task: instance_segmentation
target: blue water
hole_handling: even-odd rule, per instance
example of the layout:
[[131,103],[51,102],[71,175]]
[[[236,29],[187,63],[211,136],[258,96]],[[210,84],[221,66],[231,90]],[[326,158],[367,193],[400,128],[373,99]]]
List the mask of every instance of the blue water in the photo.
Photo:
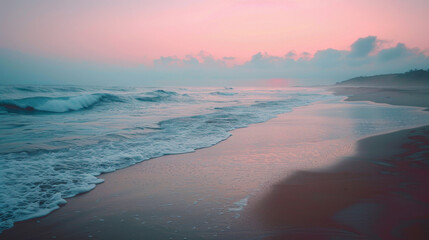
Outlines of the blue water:
[[65,203],[65,199],[90,190],[103,180],[96,177],[102,173],[110,172],[149,159],[169,154],[192,152],[199,148],[208,147],[228,138],[231,130],[266,121],[282,113],[290,112],[294,107],[307,105],[313,102],[329,98],[310,89],[284,89],[280,90],[260,89],[202,88],[117,88],[38,86],[1,86],[0,94],[0,231],[12,227],[14,222],[45,215],[58,208],[59,204]]

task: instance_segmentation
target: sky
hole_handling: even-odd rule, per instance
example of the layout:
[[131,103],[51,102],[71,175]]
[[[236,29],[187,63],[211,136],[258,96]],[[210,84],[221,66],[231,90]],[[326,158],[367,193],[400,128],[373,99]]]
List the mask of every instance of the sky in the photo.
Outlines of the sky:
[[76,84],[89,83],[93,84],[170,85],[210,85],[216,83],[228,84],[232,82],[261,79],[290,79],[299,84],[327,84],[356,76],[403,71],[416,68],[429,68],[429,23],[426,18],[429,8],[429,1],[425,0],[282,0],[182,0],[178,1],[168,0],[149,1],[145,0],[71,0],[0,0],[0,79],[3,83]]

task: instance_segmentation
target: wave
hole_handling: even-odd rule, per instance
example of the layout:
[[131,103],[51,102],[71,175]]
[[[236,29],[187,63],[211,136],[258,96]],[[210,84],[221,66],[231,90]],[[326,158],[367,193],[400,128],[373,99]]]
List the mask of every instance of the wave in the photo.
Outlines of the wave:
[[0,92],[5,93],[10,93],[14,92],[17,93],[21,92],[34,93],[44,93],[65,92],[81,92],[85,91],[85,89],[80,87],[70,86],[59,86],[55,87],[49,86],[32,86],[23,85],[21,86],[5,86],[2,90],[1,88]]
[[178,93],[173,91],[157,90],[147,93],[149,94],[164,95],[178,95]]
[[209,94],[213,95],[228,96],[232,96],[237,94],[238,93],[230,92],[222,92],[216,91],[218,92],[212,92]]
[[67,97],[33,97],[20,99],[10,100],[0,100],[0,106],[4,108],[8,111],[17,112],[34,112],[61,113],[80,110],[88,108],[93,106],[101,102],[119,102],[122,100],[114,95],[97,93],[95,94],[81,95],[77,96]]
[[173,97],[184,96],[186,97],[188,95],[181,95],[176,92],[172,91],[159,90],[155,90],[155,91],[144,93],[147,95],[145,96],[135,98],[140,101],[147,102],[161,102],[166,101],[177,100],[179,99]]

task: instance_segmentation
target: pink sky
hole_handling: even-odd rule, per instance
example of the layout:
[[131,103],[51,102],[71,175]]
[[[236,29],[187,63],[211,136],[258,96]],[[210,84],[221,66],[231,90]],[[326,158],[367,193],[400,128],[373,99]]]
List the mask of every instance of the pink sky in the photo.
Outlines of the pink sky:
[[281,56],[292,50],[298,53],[306,51],[312,53],[325,48],[349,49],[350,44],[360,37],[371,35],[390,41],[391,46],[401,41],[411,47],[417,47],[424,50],[429,49],[429,39],[427,14],[429,10],[429,0],[411,0],[407,1],[395,0],[322,0],[287,0],[283,1],[275,0],[217,0],[213,1],[189,0],[174,1],[170,0],[146,1],[129,0],[125,1],[93,0],[56,1],[44,0],[35,1],[13,0],[5,0],[0,11],[0,48],[6,48],[34,54],[104,62],[129,63],[148,63],[161,56],[175,56],[182,57],[188,54],[196,54],[202,50],[211,54],[217,58],[236,57],[241,63],[259,51]]

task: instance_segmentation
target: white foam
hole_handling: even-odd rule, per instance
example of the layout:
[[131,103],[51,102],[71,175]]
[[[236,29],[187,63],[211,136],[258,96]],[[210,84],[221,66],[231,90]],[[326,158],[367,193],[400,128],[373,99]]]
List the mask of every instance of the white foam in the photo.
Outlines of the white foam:
[[36,110],[52,112],[63,112],[79,110],[85,108],[86,108],[94,104],[98,101],[99,101],[102,96],[103,95],[81,95],[83,96],[78,96],[72,97],[65,99],[53,99],[39,105],[35,105],[34,107]]
[[[90,107],[100,101],[104,98],[108,98],[110,95],[102,94],[88,94],[84,95],[75,96],[67,97],[39,97],[27,98],[12,100],[4,100],[0,101],[0,105],[8,109],[16,110],[35,111],[39,111],[55,113],[60,113],[79,110]],[[114,98],[111,95],[110,98]]]
[[250,195],[249,195],[244,198],[239,200],[239,201],[234,202],[234,203],[232,204],[236,206],[228,209],[228,210],[232,212],[242,211],[243,210],[245,206],[247,206],[249,198],[250,198]]

